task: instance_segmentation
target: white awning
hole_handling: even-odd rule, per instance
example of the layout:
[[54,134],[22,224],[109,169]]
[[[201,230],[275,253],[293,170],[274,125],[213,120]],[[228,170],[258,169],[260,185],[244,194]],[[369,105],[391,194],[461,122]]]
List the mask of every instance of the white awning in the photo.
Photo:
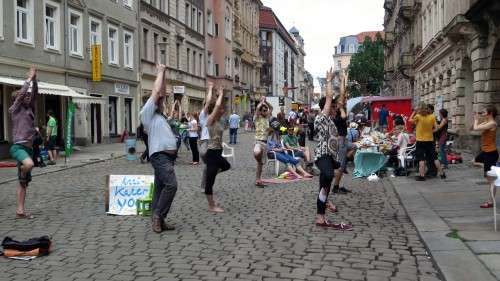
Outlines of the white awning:
[[[53,95],[71,97],[73,102],[86,104],[91,103],[97,103],[102,104],[102,99],[94,97],[87,96],[79,93],[67,86],[42,82],[38,82],[38,90],[40,94]],[[20,79],[12,78],[8,77],[0,76],[0,84],[5,84],[17,86],[21,86],[24,85],[25,81]]]

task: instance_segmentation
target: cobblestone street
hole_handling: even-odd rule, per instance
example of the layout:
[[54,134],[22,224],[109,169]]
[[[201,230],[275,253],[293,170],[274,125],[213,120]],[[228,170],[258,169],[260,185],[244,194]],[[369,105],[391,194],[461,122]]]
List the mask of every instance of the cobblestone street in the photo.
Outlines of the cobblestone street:
[[[176,231],[159,234],[152,233],[148,218],[107,216],[104,211],[105,176],[109,174],[153,174],[150,166],[128,161],[122,158],[35,177],[28,193],[27,208],[36,216],[36,220],[15,220],[15,181],[0,185],[0,235],[22,240],[41,235],[50,235],[53,239],[53,253],[29,262],[0,259],[0,280],[135,280],[139,281],[154,280],[423,280],[439,280],[439,275],[390,184],[384,182],[370,183],[365,180],[353,181],[347,180],[347,185],[355,193],[331,197],[340,210],[339,215],[329,215],[335,222],[342,221],[354,223],[354,231],[345,233],[316,227],[314,223],[318,179],[291,184],[270,186],[264,189],[253,187],[255,167],[251,154],[252,135],[242,135],[242,143],[236,145],[236,163],[231,170],[218,176],[214,194],[227,213],[217,215],[208,213],[206,199],[200,188],[201,167],[188,166],[190,157],[185,150],[181,153],[176,170],[179,188],[168,222],[176,225]],[[270,169],[265,172],[265,177],[272,177]]]

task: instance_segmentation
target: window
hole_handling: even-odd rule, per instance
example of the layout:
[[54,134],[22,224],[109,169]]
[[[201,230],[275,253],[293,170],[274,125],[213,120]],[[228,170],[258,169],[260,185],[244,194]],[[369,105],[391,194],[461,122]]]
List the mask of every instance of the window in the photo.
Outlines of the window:
[[166,51],[167,45],[167,38],[165,37],[164,36],[162,40],[163,44],[160,47],[160,63],[167,65],[167,49]]
[[232,73],[231,68],[232,67],[231,64],[231,58],[229,57],[225,57],[225,72],[226,76],[231,76]]
[[192,74],[195,75],[196,75],[197,71],[196,66],[196,53],[194,50],[192,53]]
[[156,64],[158,61],[158,37],[159,35],[155,33],[154,32],[153,39],[153,59]]
[[148,29],[143,28],[143,59],[147,60],[148,58],[148,47],[149,33]]
[[198,60],[199,64],[198,71],[198,76],[202,76],[203,62],[203,55],[201,54],[199,54],[199,62]]
[[190,63],[190,48],[187,48],[187,49],[186,53],[187,57],[186,72],[191,73],[190,66],[191,66]]
[[198,12],[197,25],[197,30],[199,33],[203,33],[203,29],[202,24],[203,23],[202,18],[202,13],[200,12]]
[[176,17],[179,21],[180,20],[179,17],[180,16],[179,13],[179,0],[176,0]]
[[133,5],[133,0],[123,0],[123,4],[124,6],[129,8],[132,9]]
[[224,27],[225,37],[226,39],[231,40],[231,13],[228,7],[227,9],[226,7],[226,11],[224,21]]
[[158,0],[159,2],[159,10],[162,10],[160,11],[165,12],[165,0]]
[[124,31],[124,47],[123,45],[124,51],[124,63],[125,67],[130,68],[132,69],[134,64],[133,59],[134,59],[133,42],[133,34],[130,32]]
[[112,26],[108,26],[108,60],[109,64],[113,64],[118,65],[118,30],[117,28]]
[[219,27],[217,23],[215,25],[215,36],[217,37],[219,34]]
[[44,26],[45,48],[59,50],[59,36],[60,32],[59,21],[60,18],[59,13],[59,4],[50,1],[46,1],[44,7],[45,7]]
[[[101,62],[102,60],[102,36],[101,23],[99,20],[91,18],[90,20],[89,27],[90,32],[89,33],[89,41],[90,45],[97,45],[95,44],[101,45]],[[92,56],[90,56],[90,60],[92,60]]]
[[190,13],[190,5],[186,3],[185,6],[185,16],[184,21],[185,25],[189,26],[190,22],[191,22],[190,19],[189,15]]
[[[3,39],[3,1],[0,1],[0,39]],[[2,130],[0,133],[1,134],[3,133],[3,129],[1,127],[3,124],[0,124],[0,130]],[[3,140],[3,136],[2,138],[0,134],[0,141],[1,140]],[[1,109],[0,112],[1,114]],[[1,120],[0,122],[1,123]]]
[[111,136],[116,135],[117,135],[117,97],[111,97],[110,95],[109,100],[108,108],[109,114],[109,133]]
[[354,53],[355,51],[354,45],[350,44],[349,47],[349,53]]
[[196,17],[197,13],[196,8],[192,8],[191,17],[191,28],[193,29],[197,28],[196,27],[197,22],[196,24],[197,15]]
[[33,0],[16,0],[16,5],[15,9],[16,17],[16,26],[15,24],[16,32],[16,38],[17,42],[20,42],[32,44],[33,42]]
[[178,42],[176,45],[176,65],[177,69],[181,70],[180,69],[180,45]]
[[211,52],[208,52],[207,59],[207,71],[208,75],[214,75],[214,69],[213,60],[213,56]]
[[213,16],[211,11],[207,11],[207,32],[209,35],[213,35],[214,30],[213,21]]
[[74,55],[83,56],[83,49],[82,44],[83,46],[82,37],[82,14],[73,10],[69,10],[69,40],[70,54]]
[[219,75],[219,64],[215,64],[215,76],[218,77]]

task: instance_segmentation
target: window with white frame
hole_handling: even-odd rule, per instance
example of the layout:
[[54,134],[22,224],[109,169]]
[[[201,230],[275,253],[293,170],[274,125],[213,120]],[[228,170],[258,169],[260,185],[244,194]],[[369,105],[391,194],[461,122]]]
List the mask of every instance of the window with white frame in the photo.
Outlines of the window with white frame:
[[33,0],[15,0],[15,14],[16,20],[15,24],[16,40],[18,42],[28,43],[33,44]]
[[231,12],[229,8],[226,8],[226,11],[224,21],[224,26],[225,38],[231,40],[231,31],[232,33],[231,26]]
[[132,9],[133,5],[133,0],[123,0],[123,4],[124,6],[129,8]]
[[226,57],[225,60],[225,72],[226,76],[231,76],[232,73],[231,68],[231,59],[230,57]]
[[69,42],[70,54],[75,55],[82,56],[83,52],[82,27],[82,14],[73,10],[69,10],[69,16],[68,14],[69,22]]
[[197,12],[196,8],[193,7],[192,9],[191,16],[191,27],[194,31],[196,28]]
[[211,11],[209,11],[211,10],[207,11],[207,32],[209,35],[213,35],[214,28],[213,27],[213,16]]
[[100,44],[102,44],[102,36],[101,21],[91,18],[89,22],[89,31],[90,29],[89,36],[89,41],[91,45]]
[[115,27],[110,25],[109,27],[108,25],[108,60],[109,64],[113,64],[118,65],[118,29]]
[[203,25],[202,14],[200,10],[198,13],[197,26],[197,30],[199,33],[203,33]]
[[59,50],[59,42],[60,26],[59,22],[60,18],[59,14],[60,8],[59,4],[51,1],[45,1],[44,4],[45,11],[44,20],[45,25],[44,26],[45,48]]
[[190,6],[187,2],[185,5],[185,15],[184,22],[186,26],[189,26],[190,22],[191,22],[190,17]]
[[133,36],[132,32],[124,31],[124,43],[123,41],[124,63],[125,67],[132,69],[134,64],[133,61]]
[[207,71],[208,75],[213,75],[214,73],[214,71],[213,56],[211,52],[208,52],[207,55]]

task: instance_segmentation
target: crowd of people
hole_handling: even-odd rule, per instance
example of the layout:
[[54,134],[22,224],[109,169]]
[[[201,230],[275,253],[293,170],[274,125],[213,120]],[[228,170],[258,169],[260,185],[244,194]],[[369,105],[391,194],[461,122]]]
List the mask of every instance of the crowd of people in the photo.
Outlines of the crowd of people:
[[[157,65],[157,75],[152,93],[140,112],[141,124],[137,131],[138,135],[145,143],[146,149],[140,158],[143,163],[150,162],[154,170],[154,190],[152,206],[152,230],[158,233],[175,228],[165,222],[177,190],[177,180],[175,174],[175,161],[183,144],[192,154],[192,165],[199,165],[201,159],[204,164],[200,185],[206,196],[209,212],[220,213],[225,211],[214,199],[214,191],[217,174],[230,170],[232,165],[223,157],[223,131],[229,128],[229,144],[237,144],[238,130],[243,120],[246,132],[254,128],[253,155],[256,163],[255,186],[261,188],[267,186],[262,178],[263,166],[269,156],[284,164],[288,172],[297,179],[311,178],[318,174],[319,184],[316,200],[316,226],[346,231],[352,230],[354,226],[342,222],[334,223],[327,218],[326,212],[339,212],[338,208],[329,201],[330,194],[348,194],[352,191],[341,185],[343,175],[348,174],[347,162],[353,159],[356,151],[371,128],[364,110],[355,114],[346,110],[347,95],[345,73],[340,73],[340,94],[334,98],[332,82],[336,74],[330,69],[326,74],[326,95],[319,100],[319,111],[311,111],[291,109],[287,114],[283,106],[277,115],[273,116],[273,107],[263,96],[255,107],[253,119],[246,114],[243,119],[234,111],[225,119],[224,90],[209,83],[202,110],[198,113],[182,113],[180,101],[176,99],[168,107],[166,101],[167,93],[166,88],[165,65]],[[427,178],[439,175],[441,179],[447,178],[444,170],[448,168],[447,145],[449,123],[448,112],[442,108],[437,119],[431,105],[421,103],[406,122],[401,116],[394,116],[388,125],[389,113],[384,104],[380,110],[377,129],[385,138],[390,139],[391,147],[388,152],[389,164],[400,169],[401,156],[410,145],[415,144],[415,158],[418,163],[417,181],[423,181]],[[49,110],[45,139],[34,125],[34,102],[38,91],[36,69],[32,68],[24,85],[16,94],[9,110],[13,121],[13,144],[10,150],[11,155],[18,163],[17,218],[33,218],[24,207],[27,186],[31,180],[31,168],[42,159],[36,155],[41,144],[46,143],[50,160],[48,164],[55,163],[57,156],[55,145],[58,125],[53,113]],[[496,147],[497,109],[489,105],[482,113],[476,114],[472,130],[481,131],[481,152],[474,161],[483,163],[485,176],[498,159]],[[306,143],[306,139],[317,141],[312,154]],[[409,121],[414,127],[415,135],[407,131]],[[493,202],[487,201],[480,208],[490,208]]]

